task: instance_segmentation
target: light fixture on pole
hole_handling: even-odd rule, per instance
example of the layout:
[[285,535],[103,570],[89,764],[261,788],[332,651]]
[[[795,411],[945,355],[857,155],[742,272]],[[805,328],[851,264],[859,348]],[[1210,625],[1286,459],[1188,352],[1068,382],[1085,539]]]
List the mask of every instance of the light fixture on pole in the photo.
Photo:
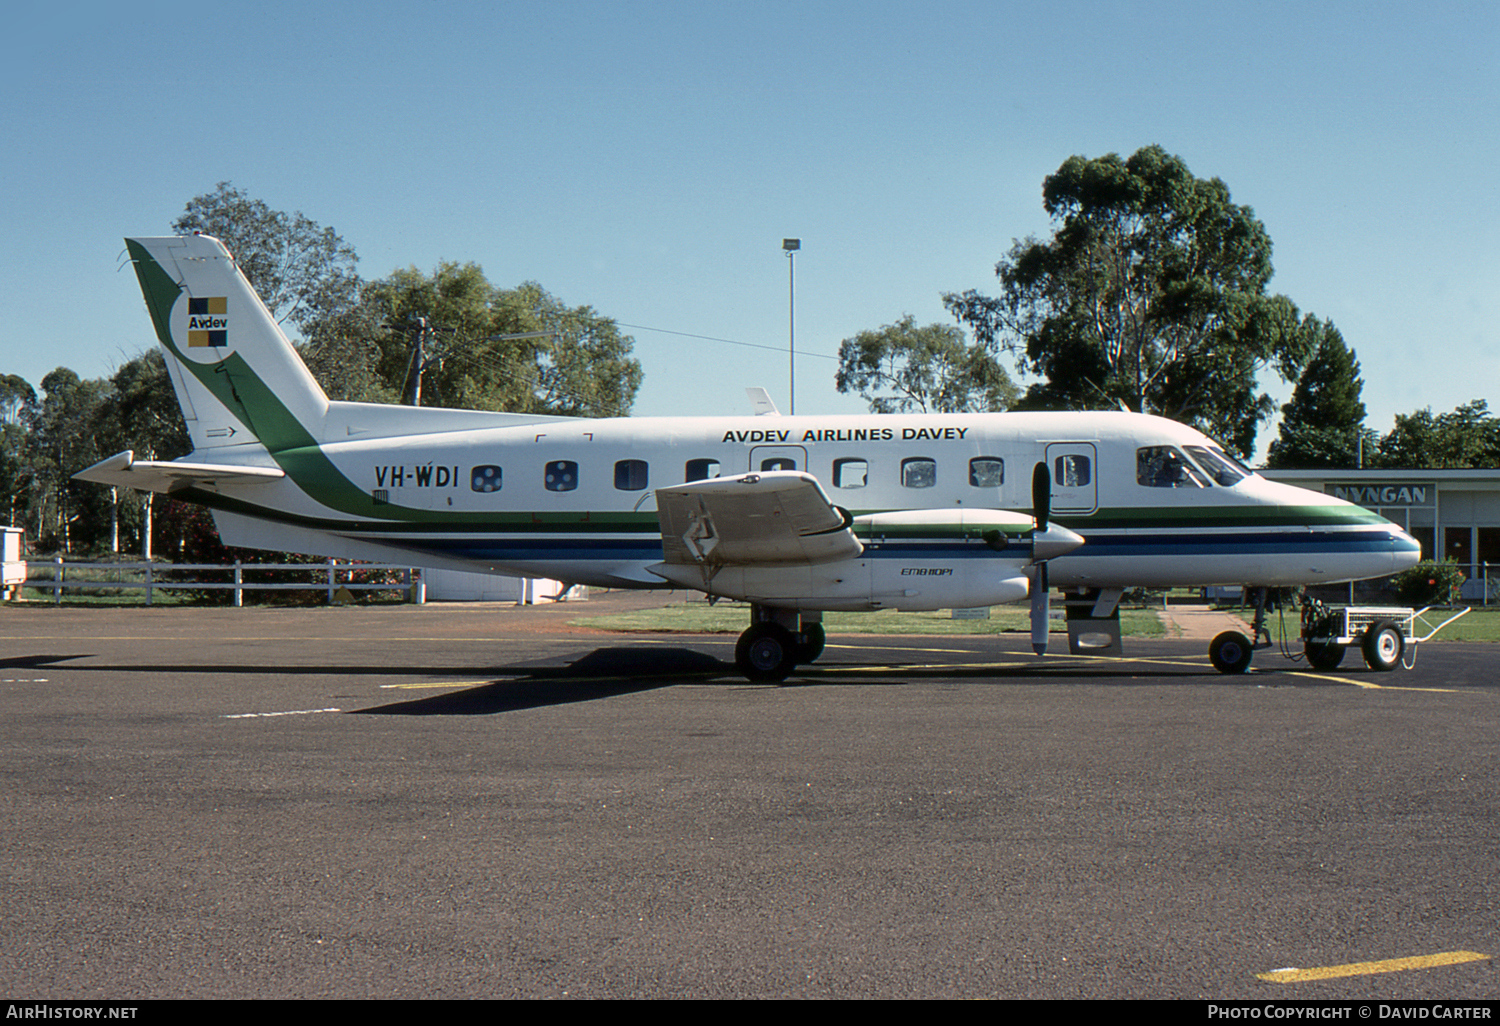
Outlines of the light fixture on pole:
[[789,414],[795,414],[795,297],[794,254],[800,247],[800,239],[783,239],[783,249],[786,253],[789,263],[789,394]]

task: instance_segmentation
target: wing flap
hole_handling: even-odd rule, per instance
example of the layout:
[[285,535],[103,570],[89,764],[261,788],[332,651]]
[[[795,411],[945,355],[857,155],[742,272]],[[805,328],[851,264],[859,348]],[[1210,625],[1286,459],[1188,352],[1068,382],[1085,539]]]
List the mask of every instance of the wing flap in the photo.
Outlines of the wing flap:
[[175,461],[137,461],[132,450],[125,450],[73,475],[75,479],[154,492],[169,493],[197,485],[216,486],[229,483],[265,482],[285,477],[284,471],[278,468],[238,465],[198,463]]
[[794,471],[777,471],[718,478],[656,490],[665,561],[669,565],[706,566],[806,566],[858,557],[864,550],[851,528],[852,520],[846,512],[832,504],[814,476]]

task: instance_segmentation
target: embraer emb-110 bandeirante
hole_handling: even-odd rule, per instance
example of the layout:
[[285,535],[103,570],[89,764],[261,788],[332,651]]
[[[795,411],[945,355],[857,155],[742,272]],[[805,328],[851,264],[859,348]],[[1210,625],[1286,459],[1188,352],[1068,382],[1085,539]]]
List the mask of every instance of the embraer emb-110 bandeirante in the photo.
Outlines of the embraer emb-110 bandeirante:
[[[751,623],[737,644],[737,665],[753,680],[779,680],[822,653],[824,611],[976,607],[1030,600],[1035,651],[1046,650],[1049,593],[1054,586],[1088,597],[1088,623],[1108,625],[1124,588],[1221,585],[1280,587],[1376,577],[1407,568],[1419,560],[1418,543],[1390,522],[1349,502],[1263,479],[1196,430],[1161,418],[1124,412],[779,416],[765,399],[761,416],[591,419],[329,401],[223,245],[209,236],[126,240],[195,449],[178,462],[138,461],[128,450],[79,473],[86,480],[160,491],[210,508],[226,545],[556,579],[595,586],[692,589],[751,603]],[[1250,663],[1251,642],[1235,631],[1217,638],[1210,654],[1221,670],[1240,672]]]

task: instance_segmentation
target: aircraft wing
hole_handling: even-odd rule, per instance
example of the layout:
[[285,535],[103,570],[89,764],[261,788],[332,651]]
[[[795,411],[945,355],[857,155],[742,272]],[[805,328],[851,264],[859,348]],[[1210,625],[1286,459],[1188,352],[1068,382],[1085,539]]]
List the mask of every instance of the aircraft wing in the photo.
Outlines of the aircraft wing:
[[76,479],[116,486],[123,486],[155,492],[168,493],[196,485],[217,485],[232,482],[242,483],[271,480],[284,477],[284,472],[280,468],[165,461],[135,461],[133,450],[125,450],[73,475]]
[[857,557],[864,550],[851,528],[852,519],[847,512],[832,504],[814,476],[796,471],[770,471],[693,482],[656,490],[656,496],[666,564],[715,568],[727,566],[806,566]]

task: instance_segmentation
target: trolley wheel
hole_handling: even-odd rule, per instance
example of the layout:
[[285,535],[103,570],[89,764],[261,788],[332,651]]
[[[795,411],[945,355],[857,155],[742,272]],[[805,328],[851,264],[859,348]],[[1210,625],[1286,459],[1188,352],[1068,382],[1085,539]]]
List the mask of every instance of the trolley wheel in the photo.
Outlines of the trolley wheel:
[[1236,631],[1226,631],[1216,636],[1211,643],[1209,652],[1211,661],[1218,671],[1225,674],[1242,674],[1249,668],[1253,654],[1252,645],[1246,636]]
[[1310,666],[1318,670],[1326,671],[1336,669],[1342,663],[1345,653],[1344,646],[1334,643],[1327,643],[1305,642],[1304,653]]
[[736,648],[736,663],[741,672],[751,681],[776,683],[785,679],[796,666],[798,646],[795,634],[776,623],[759,623],[751,626],[740,636]]
[[1372,625],[1363,636],[1361,645],[1364,658],[1369,668],[1376,671],[1387,672],[1395,669],[1401,662],[1404,653],[1405,641],[1404,636],[1396,625],[1388,620]]

